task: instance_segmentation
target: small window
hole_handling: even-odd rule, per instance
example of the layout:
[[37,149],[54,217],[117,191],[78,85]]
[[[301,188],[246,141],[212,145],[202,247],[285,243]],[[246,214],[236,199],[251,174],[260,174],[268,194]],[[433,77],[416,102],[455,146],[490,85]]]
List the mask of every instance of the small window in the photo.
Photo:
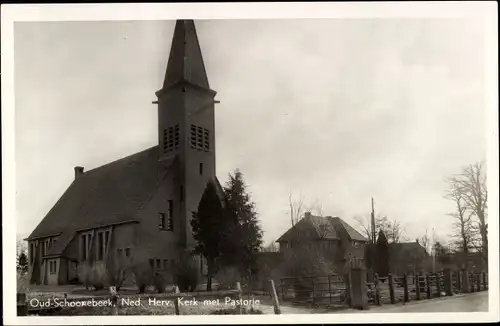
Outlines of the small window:
[[156,259],[156,269],[161,270],[161,261],[160,259]]
[[168,263],[168,259],[164,259],[163,262],[163,269],[167,269],[169,267]]
[[154,269],[154,259],[149,259],[149,264],[151,269]]
[[125,255],[126,257],[130,257],[131,255],[131,249],[130,248],[126,248],[125,251]]
[[173,231],[173,223],[174,205],[173,200],[169,200],[168,203],[168,219],[166,224],[165,229],[169,231]]
[[159,213],[159,228],[161,229],[165,229],[165,221],[166,223],[165,217],[165,213]]
[[202,175],[203,175],[203,163],[199,163],[199,174]]
[[56,274],[57,266],[57,262],[55,261],[49,261],[49,273],[52,274]]

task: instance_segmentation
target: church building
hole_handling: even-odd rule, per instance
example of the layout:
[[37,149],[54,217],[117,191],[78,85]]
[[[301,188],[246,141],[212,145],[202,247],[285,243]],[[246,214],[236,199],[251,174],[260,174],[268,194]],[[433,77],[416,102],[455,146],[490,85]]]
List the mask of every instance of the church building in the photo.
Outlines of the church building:
[[[74,167],[74,179],[67,189],[27,239],[29,251],[29,275],[31,283],[56,285],[69,283],[77,279],[78,266],[86,261],[106,261],[110,255],[127,260],[142,259],[148,262],[153,271],[164,271],[175,265],[180,252],[193,249],[196,244],[191,231],[190,222],[196,211],[207,182],[211,180],[217,185],[221,201],[224,195],[216,174],[214,105],[216,92],[210,88],[193,20],[178,20],[176,23],[163,85],[156,93],[158,114],[158,145],[88,171],[81,167]],[[198,259],[199,267],[203,270],[202,259]]]

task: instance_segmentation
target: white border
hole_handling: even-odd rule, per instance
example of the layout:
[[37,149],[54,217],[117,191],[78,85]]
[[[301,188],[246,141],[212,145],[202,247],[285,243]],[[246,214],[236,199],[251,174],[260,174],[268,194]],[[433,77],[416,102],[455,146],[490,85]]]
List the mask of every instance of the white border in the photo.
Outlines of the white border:
[[[1,45],[2,49],[2,155],[3,205],[3,235],[4,315],[6,324],[38,324],[42,325],[65,324],[113,324],[148,323],[152,324],[183,323],[218,324],[241,323],[348,323],[363,322],[367,323],[422,322],[482,322],[499,320],[498,233],[498,128],[498,23],[496,2],[388,2],[300,3],[215,3],[137,4],[77,4],[45,5],[19,4],[2,5]],[[185,18],[204,19],[352,18],[449,18],[466,17],[480,17],[485,24],[486,50],[485,68],[487,89],[485,93],[487,110],[487,123],[489,198],[489,257],[490,265],[489,313],[431,313],[419,315],[404,313],[380,314],[376,313],[342,314],[212,316],[102,316],[76,317],[16,317],[15,303],[16,281],[13,265],[15,258],[15,205],[14,106],[14,84],[13,23],[23,21],[40,21],[159,20]]]

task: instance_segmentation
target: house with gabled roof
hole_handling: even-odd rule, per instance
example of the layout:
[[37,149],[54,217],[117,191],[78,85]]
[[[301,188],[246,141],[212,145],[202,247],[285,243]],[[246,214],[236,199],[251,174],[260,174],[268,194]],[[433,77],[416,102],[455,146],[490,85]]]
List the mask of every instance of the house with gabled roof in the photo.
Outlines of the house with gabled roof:
[[363,260],[364,258],[365,246],[369,241],[340,217],[322,216],[316,216],[307,211],[303,218],[284,233],[277,241],[280,246],[280,252],[286,256],[289,253],[296,251],[300,248],[307,248],[314,250],[327,252],[330,256],[332,252],[342,252],[343,258],[346,262],[352,259]]
[[[65,284],[77,278],[78,265],[88,261],[106,261],[111,254],[127,260],[138,254],[145,256],[154,270],[162,271],[175,264],[179,251],[192,249],[195,245],[190,224],[207,183],[212,180],[217,186],[222,201],[224,195],[216,174],[214,103],[215,91],[210,88],[194,23],[190,20],[178,20],[176,23],[163,85],[156,93],[158,113],[158,145],[88,171],[81,167],[74,167],[75,176],[67,189],[26,240],[29,251],[29,275],[31,284]],[[202,271],[202,259],[198,257]]]

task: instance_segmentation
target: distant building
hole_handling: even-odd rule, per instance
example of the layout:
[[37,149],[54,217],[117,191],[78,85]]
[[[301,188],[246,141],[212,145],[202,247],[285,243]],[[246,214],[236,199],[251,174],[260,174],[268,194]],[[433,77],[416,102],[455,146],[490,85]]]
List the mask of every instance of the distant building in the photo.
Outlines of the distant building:
[[308,212],[304,217],[282,235],[277,241],[280,246],[280,253],[286,255],[295,251],[300,248],[306,248],[319,251],[332,252],[342,252],[344,260],[348,261],[355,258],[360,260],[364,259],[365,244],[369,241],[341,218],[328,216],[324,217],[320,216],[315,216]]
[[405,273],[417,273],[430,267],[431,262],[431,258],[429,254],[423,246],[417,242],[405,242],[403,243],[393,243],[389,244],[389,250],[390,272],[395,275],[401,275]]
[[[163,86],[156,92],[158,108],[158,145],[86,172],[83,167],[75,167],[75,178],[61,197],[27,239],[29,247],[29,275],[31,283],[44,284],[65,284],[76,279],[79,263],[93,261],[106,261],[111,254],[121,259],[143,258],[155,272],[162,272],[170,268],[178,259],[178,252],[192,249],[196,244],[193,238],[190,222],[196,211],[207,182],[211,180],[217,185],[220,197],[224,196],[215,173],[215,144],[214,97],[216,92],[210,88],[194,24],[192,20],[178,20],[176,23]],[[197,257],[200,264],[200,274],[203,269],[201,257]],[[125,92],[112,96],[126,97]]]

